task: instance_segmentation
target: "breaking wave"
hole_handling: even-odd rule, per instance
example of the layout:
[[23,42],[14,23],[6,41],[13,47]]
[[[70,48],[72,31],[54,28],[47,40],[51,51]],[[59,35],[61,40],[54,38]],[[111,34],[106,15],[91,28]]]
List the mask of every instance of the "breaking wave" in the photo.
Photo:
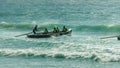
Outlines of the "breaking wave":
[[[15,57],[40,57],[38,58],[42,57],[47,58],[48,57],[57,58],[72,59],[81,59],[79,58],[86,59],[91,59],[98,62],[100,61],[103,62],[119,62],[120,60],[120,54],[114,52],[116,52],[116,50],[114,51],[112,51],[112,53],[101,51],[95,51],[97,50],[93,51],[89,51],[88,49],[88,52],[83,51],[79,52],[76,52],[72,51],[74,52],[66,51],[57,51],[56,49],[46,50],[42,50],[41,52],[41,49],[35,49],[31,48],[29,49],[0,49],[0,56],[4,56]],[[108,49],[109,52],[111,49]],[[116,54],[113,54],[114,53]]]

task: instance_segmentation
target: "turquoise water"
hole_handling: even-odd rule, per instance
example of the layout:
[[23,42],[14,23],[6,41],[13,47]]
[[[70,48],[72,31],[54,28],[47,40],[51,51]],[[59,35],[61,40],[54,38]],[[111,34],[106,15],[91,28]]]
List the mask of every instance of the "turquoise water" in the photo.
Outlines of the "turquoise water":
[[[66,0],[33,0],[35,1],[29,0],[0,0],[0,53],[0,61],[1,59],[0,66],[2,68],[11,68],[9,67],[16,68],[119,68],[120,66],[120,47],[119,45],[120,41],[117,40],[117,38],[101,39],[100,38],[109,36],[120,35],[120,25],[119,21],[120,15],[120,5],[119,7],[120,1],[118,0]],[[18,37],[14,37],[14,36],[25,33],[30,32],[36,24],[40,27],[38,29],[42,32],[46,26],[50,31],[52,31],[54,26],[58,26],[60,30],[65,24],[67,28],[71,28],[73,31],[71,35],[72,36],[63,36],[47,38],[39,39],[34,39],[28,38],[25,36]]]

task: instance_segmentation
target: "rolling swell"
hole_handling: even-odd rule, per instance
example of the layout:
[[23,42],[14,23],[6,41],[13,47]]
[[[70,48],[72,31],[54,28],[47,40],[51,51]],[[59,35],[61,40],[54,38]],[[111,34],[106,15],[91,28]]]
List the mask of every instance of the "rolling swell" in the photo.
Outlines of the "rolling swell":
[[15,13],[11,13],[7,12],[3,13],[0,12],[0,16],[4,17],[13,16],[24,16],[28,14],[18,13],[20,14]]
[[[61,30],[63,25],[64,26],[66,24],[54,23],[10,23],[2,22],[1,24],[0,22],[0,27],[10,29],[12,28],[22,30],[24,29],[27,30],[33,29],[34,25],[37,24],[38,24],[38,25],[40,29],[44,29],[46,27],[50,29],[53,29],[54,26],[58,26]],[[93,31],[98,32],[119,32],[120,29],[120,25],[97,25],[93,26],[87,25],[74,25],[70,24],[70,25],[67,24],[66,26],[69,28],[71,28],[75,31],[88,31],[95,32]]]
[[94,26],[84,25],[80,25],[82,26],[77,26],[75,29],[78,31],[89,31],[102,32],[119,32],[120,28],[120,25],[115,25],[111,26],[107,25],[98,25]]
[[59,26],[57,27],[64,26],[62,24],[52,23],[54,24],[48,23],[33,23],[35,22],[31,23],[13,23],[1,22],[0,25],[1,28],[6,28],[4,29],[8,28],[6,29],[12,29],[10,28],[15,29],[24,30],[28,30],[33,29],[36,24],[38,25],[38,28],[43,29],[46,27],[48,28],[52,28],[52,30],[54,26]]

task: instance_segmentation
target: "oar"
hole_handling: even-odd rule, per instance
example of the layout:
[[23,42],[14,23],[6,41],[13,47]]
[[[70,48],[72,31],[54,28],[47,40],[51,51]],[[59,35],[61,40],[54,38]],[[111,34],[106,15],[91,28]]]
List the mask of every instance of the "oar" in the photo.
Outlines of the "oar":
[[27,35],[32,33],[34,32],[30,32],[28,33],[27,33],[15,36],[16,37]]
[[105,39],[110,38],[119,37],[120,35],[116,35],[118,36],[112,36],[100,38],[101,39]]

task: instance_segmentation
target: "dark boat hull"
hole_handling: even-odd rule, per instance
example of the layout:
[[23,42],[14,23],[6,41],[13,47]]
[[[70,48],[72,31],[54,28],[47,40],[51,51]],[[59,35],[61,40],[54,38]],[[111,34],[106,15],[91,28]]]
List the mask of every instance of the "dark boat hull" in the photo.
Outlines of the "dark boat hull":
[[117,39],[120,40],[120,36],[118,36]]
[[29,35],[26,36],[29,38],[48,38],[52,36],[49,35],[45,35],[35,34],[31,35],[33,34]]
[[72,33],[72,30],[69,29],[67,32],[62,32],[62,31],[58,33],[56,33],[50,32],[46,34],[42,33],[32,34],[27,35],[28,38],[48,38],[52,36],[56,36],[67,35]]

